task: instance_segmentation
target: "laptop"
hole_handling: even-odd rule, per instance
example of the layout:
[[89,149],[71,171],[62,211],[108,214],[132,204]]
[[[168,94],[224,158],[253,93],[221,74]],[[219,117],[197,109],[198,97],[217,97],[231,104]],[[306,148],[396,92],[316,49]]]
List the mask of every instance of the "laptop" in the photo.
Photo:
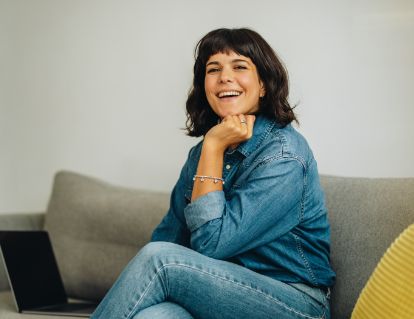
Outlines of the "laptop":
[[18,312],[24,313],[68,316],[89,317],[95,309],[98,304],[89,302],[79,301],[74,302],[68,300],[58,268],[48,233],[45,231],[0,231],[0,246],[8,278],[16,304]]

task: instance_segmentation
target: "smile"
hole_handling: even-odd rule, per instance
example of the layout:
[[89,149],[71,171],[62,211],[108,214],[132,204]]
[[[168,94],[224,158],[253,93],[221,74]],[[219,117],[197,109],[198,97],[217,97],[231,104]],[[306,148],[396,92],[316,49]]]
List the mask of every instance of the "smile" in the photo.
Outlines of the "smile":
[[238,96],[242,94],[242,92],[236,91],[224,91],[220,92],[216,95],[220,98],[229,97],[233,97]]

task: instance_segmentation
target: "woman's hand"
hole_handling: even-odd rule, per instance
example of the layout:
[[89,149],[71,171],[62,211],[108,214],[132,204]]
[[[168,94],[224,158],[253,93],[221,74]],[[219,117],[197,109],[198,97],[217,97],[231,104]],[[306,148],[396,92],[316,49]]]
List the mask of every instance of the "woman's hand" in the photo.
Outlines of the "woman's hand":
[[253,128],[255,119],[255,115],[245,115],[242,114],[238,115],[231,115],[227,116],[218,124],[210,129],[205,136],[204,143],[217,149],[224,152],[227,148],[231,146],[235,147],[240,143],[245,141],[251,138],[253,134]]
[[[231,146],[235,146],[240,143],[251,138],[255,119],[255,115],[234,115],[230,116],[226,116],[219,125],[218,124],[210,129],[205,136],[200,158],[197,169],[196,175],[203,176],[208,176],[220,178],[222,177],[223,164],[223,155],[226,149]],[[192,201],[196,200],[199,197],[210,192],[222,190],[224,184],[213,182],[210,180],[202,181],[199,179],[195,179],[192,194]]]

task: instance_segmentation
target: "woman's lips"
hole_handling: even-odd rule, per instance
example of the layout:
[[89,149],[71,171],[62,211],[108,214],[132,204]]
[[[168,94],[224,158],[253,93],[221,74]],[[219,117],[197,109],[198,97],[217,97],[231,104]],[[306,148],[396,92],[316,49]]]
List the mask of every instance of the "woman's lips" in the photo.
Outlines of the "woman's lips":
[[225,90],[227,91],[222,91],[217,94],[217,97],[221,98],[239,96],[243,93],[242,92],[237,90]]

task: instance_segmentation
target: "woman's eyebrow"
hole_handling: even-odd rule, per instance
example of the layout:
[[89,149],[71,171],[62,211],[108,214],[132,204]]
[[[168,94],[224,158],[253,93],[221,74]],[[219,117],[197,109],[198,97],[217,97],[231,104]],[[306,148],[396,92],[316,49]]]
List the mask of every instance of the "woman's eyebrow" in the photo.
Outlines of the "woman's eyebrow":
[[209,62],[205,65],[208,66],[212,64],[217,65],[219,65],[219,62],[215,61],[210,61],[212,62]]
[[[233,63],[240,63],[238,62],[250,63],[247,60],[241,59],[234,59],[230,61]],[[210,62],[209,62],[205,65],[208,66],[214,64],[214,65],[218,65],[221,64],[217,61],[212,61]]]
[[234,63],[242,62],[249,63],[247,60],[242,59],[235,59],[231,61]]

